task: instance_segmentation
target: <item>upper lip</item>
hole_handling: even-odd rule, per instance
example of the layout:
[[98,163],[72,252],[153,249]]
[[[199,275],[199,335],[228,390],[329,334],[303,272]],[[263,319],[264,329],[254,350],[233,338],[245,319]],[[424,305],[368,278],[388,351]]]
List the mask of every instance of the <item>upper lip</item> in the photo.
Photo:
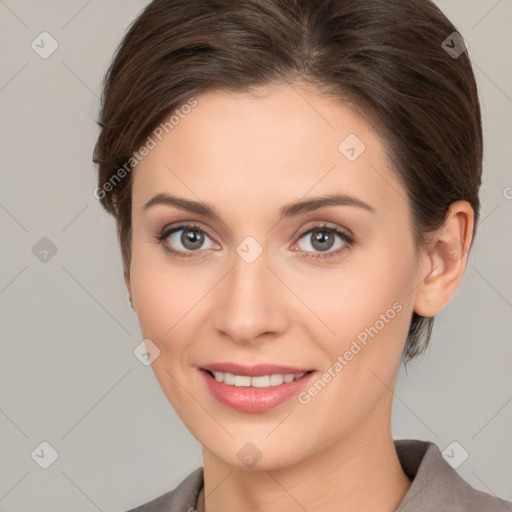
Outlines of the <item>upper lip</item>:
[[214,363],[203,366],[200,367],[205,370],[235,374],[236,375],[255,376],[259,376],[277,374],[296,374],[305,373],[312,370],[303,368],[280,365],[268,364],[258,364],[250,366],[228,362],[221,362],[219,363]]

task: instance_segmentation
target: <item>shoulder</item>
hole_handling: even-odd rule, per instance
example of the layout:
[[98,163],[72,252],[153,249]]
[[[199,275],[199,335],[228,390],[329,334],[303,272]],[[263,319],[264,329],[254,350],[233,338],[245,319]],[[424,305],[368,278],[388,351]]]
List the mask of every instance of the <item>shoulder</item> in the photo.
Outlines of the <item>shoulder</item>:
[[397,512],[472,512],[476,511],[497,512],[512,512],[512,503],[476,489],[459,476],[457,472],[445,459],[437,446],[433,442],[413,440],[395,440],[395,447],[402,466],[404,470],[412,480],[412,485],[396,511]]
[[135,508],[131,509],[125,512],[190,512],[195,509],[195,505],[200,491],[203,485],[203,467],[199,467],[191,473],[174,489],[150,501]]

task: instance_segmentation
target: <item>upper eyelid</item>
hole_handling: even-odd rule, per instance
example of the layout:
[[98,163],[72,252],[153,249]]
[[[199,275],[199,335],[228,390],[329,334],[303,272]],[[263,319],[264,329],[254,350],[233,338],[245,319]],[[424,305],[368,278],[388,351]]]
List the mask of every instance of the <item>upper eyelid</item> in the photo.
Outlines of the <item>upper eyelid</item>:
[[208,230],[200,226],[193,223],[185,223],[181,224],[171,225],[166,226],[159,231],[162,236],[168,236],[174,232],[186,229],[195,230],[202,232],[206,234],[211,237]]
[[337,231],[350,237],[354,237],[352,231],[347,228],[328,222],[317,221],[309,227],[299,231],[298,234],[301,237],[310,232],[316,229],[320,230],[323,229],[333,231]]

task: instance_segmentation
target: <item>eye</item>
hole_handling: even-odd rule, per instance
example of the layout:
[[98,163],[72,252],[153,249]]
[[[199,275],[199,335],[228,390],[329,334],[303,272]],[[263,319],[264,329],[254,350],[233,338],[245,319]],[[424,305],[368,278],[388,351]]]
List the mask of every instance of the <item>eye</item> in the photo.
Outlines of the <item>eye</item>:
[[[337,228],[329,226],[325,224],[320,224],[312,227],[301,235],[297,244],[298,250],[306,252],[303,257],[308,258],[312,258],[316,260],[324,259],[336,256],[353,245],[355,241],[352,235]],[[300,241],[304,239],[305,243],[301,244]]]
[[203,249],[209,249],[217,247],[217,246],[205,231],[197,225],[191,224],[185,224],[164,230],[157,237],[157,241],[161,243],[166,251],[178,257],[192,257],[194,252],[199,252]]
[[[337,256],[342,252],[354,245],[355,241],[353,235],[331,226],[324,224],[318,224],[303,233],[299,238],[298,249],[292,248],[292,250],[304,252],[303,257],[318,260]],[[183,224],[169,228],[165,228],[155,238],[156,242],[162,244],[165,251],[176,257],[183,258],[193,257],[195,253],[199,253],[207,249],[219,248],[218,244],[213,241],[204,229],[194,224]],[[299,242],[303,239],[305,240],[304,246]]]

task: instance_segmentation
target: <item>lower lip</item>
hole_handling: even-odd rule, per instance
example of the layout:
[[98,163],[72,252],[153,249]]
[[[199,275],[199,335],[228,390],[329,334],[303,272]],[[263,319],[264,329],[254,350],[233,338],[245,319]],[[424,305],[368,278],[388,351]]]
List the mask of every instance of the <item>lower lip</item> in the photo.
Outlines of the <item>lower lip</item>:
[[231,408],[244,412],[263,412],[278,406],[298,393],[308,385],[314,376],[315,372],[307,373],[300,378],[291,382],[265,388],[241,387],[229,385],[219,382],[209,374],[206,370],[200,369],[202,375],[208,388],[213,396],[221,403]]

